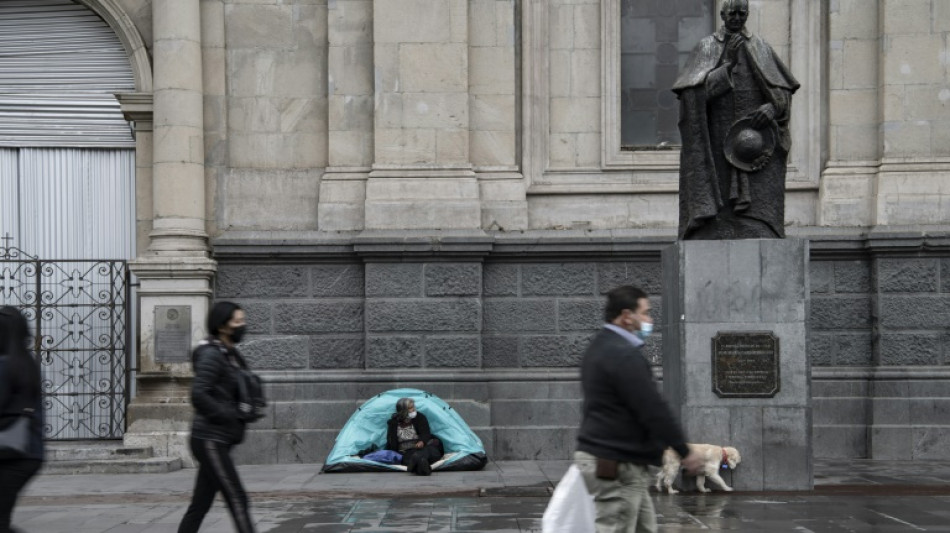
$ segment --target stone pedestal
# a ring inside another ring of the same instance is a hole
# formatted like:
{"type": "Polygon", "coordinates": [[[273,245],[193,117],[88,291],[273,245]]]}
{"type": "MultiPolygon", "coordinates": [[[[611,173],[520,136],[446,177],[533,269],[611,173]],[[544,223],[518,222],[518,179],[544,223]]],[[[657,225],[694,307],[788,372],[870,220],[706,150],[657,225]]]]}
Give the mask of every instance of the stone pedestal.
{"type": "Polygon", "coordinates": [[[806,321],[808,290],[807,266],[809,254],[807,241],[789,239],[781,240],[681,241],[663,251],[664,391],[691,442],[733,446],[739,450],[743,460],[732,476],[734,490],[810,490],[813,486],[809,361],[806,355],[806,321]],[[769,336],[774,337],[774,366],[768,360],[769,336]]]}
{"type": "Polygon", "coordinates": [[[191,350],[207,333],[204,326],[212,293],[211,284],[217,263],[207,258],[178,258],[173,260],[151,257],[138,259],[129,265],[139,281],[139,332],[138,371],[136,376],[137,394],[127,408],[128,423],[123,443],[128,446],[150,446],[157,456],[181,458],[185,465],[193,465],[188,443],[192,413],[190,398],[192,371],[190,356],[191,350]],[[167,340],[156,342],[158,330],[155,318],[157,310],[174,310],[190,318],[179,321],[187,338],[170,346],[167,340]]]}

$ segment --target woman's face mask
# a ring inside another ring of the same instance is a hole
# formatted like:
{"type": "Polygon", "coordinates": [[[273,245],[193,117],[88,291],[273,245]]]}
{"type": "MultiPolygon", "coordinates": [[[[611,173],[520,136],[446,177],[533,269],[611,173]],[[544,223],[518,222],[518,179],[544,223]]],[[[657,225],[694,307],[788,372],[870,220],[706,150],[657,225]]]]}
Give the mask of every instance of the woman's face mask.
{"type": "Polygon", "coordinates": [[[246,326],[242,325],[234,328],[230,336],[232,342],[236,344],[241,342],[246,332],[246,326]]]}
{"type": "Polygon", "coordinates": [[[409,419],[413,419],[416,417],[417,413],[415,410],[413,410],[408,413],[408,417],[409,419]]]}

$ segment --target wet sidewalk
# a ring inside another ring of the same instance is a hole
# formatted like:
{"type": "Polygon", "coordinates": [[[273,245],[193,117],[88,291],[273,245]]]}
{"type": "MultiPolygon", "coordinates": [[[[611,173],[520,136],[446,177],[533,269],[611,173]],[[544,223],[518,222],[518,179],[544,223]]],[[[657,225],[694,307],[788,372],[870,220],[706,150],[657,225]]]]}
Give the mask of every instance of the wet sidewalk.
{"type": "MultiPolygon", "coordinates": [[[[567,469],[569,461],[495,461],[479,472],[436,473],[427,478],[400,473],[319,474],[319,465],[244,466],[239,468],[253,504],[253,515],[261,532],[447,532],[452,531],[537,532],[552,488],[567,469]]],[[[681,532],[726,530],[744,532],[871,532],[927,531],[950,532],[950,462],[819,461],[815,464],[816,490],[803,493],[773,493],[653,494],[662,531],[681,532]]],[[[195,470],[185,470],[166,474],[128,474],[63,476],[41,475],[32,483],[18,508],[14,523],[31,533],[173,533],[188,501],[195,470]]],[[[201,532],[216,533],[233,531],[222,503],[216,503],[201,532]]]]}

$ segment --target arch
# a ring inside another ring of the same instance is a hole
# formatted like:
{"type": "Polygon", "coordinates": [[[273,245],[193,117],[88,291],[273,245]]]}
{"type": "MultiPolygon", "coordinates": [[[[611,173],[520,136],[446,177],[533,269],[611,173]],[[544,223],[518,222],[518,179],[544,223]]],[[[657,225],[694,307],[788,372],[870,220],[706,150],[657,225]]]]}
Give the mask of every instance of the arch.
{"type": "Polygon", "coordinates": [[[147,48],[138,30],[133,22],[115,0],[74,0],[78,3],[90,9],[98,15],[113,29],[126,51],[131,65],[135,81],[136,92],[152,94],[152,68],[147,48]]]}

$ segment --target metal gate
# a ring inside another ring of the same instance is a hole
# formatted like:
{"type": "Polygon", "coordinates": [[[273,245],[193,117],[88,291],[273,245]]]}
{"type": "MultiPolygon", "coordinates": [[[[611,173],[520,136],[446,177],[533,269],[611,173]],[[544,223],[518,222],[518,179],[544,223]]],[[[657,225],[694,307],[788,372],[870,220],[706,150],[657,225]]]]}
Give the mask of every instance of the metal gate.
{"type": "Polygon", "coordinates": [[[12,237],[4,236],[0,245],[0,305],[10,305],[19,308],[30,322],[34,338],[34,351],[42,366],[46,439],[59,440],[82,439],[120,439],[125,432],[125,415],[129,397],[131,351],[128,336],[130,320],[130,277],[127,262],[120,260],[45,260],[31,256],[11,245],[12,237]]]}

